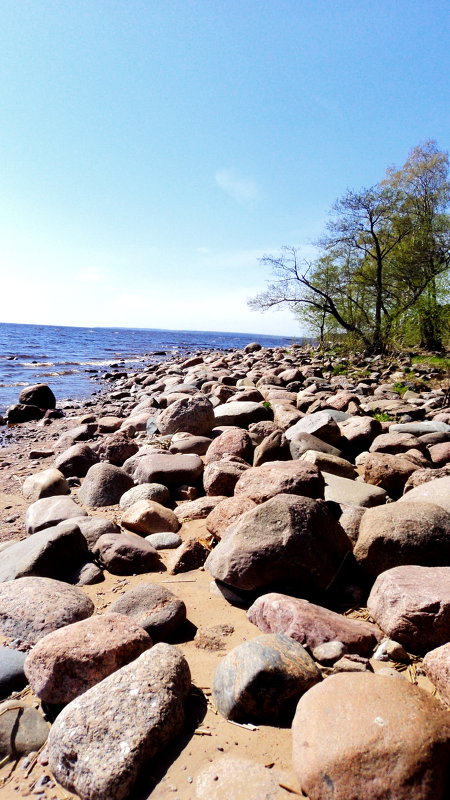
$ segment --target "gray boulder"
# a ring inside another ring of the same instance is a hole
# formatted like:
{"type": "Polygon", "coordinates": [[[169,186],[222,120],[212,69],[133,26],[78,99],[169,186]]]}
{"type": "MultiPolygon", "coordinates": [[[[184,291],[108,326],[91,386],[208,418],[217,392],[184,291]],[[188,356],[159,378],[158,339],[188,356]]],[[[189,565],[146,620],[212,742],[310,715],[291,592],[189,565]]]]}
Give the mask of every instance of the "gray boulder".
{"type": "Polygon", "coordinates": [[[118,503],[122,495],[133,486],[133,479],[121,468],[108,463],[100,463],[92,466],[89,470],[78,493],[78,497],[83,504],[89,507],[101,507],[113,505],[118,503]]]}
{"type": "Polygon", "coordinates": [[[0,566],[0,582],[10,581],[27,576],[37,576],[59,580],[70,580],[75,570],[88,556],[88,550],[86,540],[75,522],[69,520],[63,522],[56,526],[42,530],[23,540],[11,544],[2,555],[0,566]]]}
{"type": "Polygon", "coordinates": [[[25,517],[25,523],[27,534],[33,534],[50,527],[54,527],[67,520],[82,516],[87,516],[87,513],[69,497],[59,496],[38,499],[28,507],[25,517]]]}
{"type": "Polygon", "coordinates": [[[167,588],[151,583],[142,583],[122,595],[109,607],[109,613],[116,613],[129,616],[148,632],[153,641],[164,641],[174,633],[186,620],[186,607],[183,601],[167,588]]]}
{"type": "Polygon", "coordinates": [[[215,706],[222,715],[234,721],[273,724],[284,722],[293,716],[296,705],[301,695],[321,679],[321,674],[311,657],[302,646],[284,634],[266,634],[245,642],[232,650],[220,661],[213,678],[212,691],[215,706]]]}

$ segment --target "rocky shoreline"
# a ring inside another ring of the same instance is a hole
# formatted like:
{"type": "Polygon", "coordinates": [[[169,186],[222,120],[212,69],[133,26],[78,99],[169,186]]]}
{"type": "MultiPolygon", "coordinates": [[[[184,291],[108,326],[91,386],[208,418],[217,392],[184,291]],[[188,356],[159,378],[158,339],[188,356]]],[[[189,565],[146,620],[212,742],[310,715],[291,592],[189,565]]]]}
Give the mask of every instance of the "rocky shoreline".
{"type": "Polygon", "coordinates": [[[57,414],[49,401],[37,420],[1,429],[0,580],[0,748],[2,797],[39,796],[47,800],[70,796],[93,800],[155,798],[253,800],[289,797],[437,800],[449,797],[450,716],[450,395],[447,373],[427,357],[332,357],[304,347],[265,349],[253,343],[241,351],[200,352],[109,377],[111,389],[80,403],[66,402],[57,414]]]}

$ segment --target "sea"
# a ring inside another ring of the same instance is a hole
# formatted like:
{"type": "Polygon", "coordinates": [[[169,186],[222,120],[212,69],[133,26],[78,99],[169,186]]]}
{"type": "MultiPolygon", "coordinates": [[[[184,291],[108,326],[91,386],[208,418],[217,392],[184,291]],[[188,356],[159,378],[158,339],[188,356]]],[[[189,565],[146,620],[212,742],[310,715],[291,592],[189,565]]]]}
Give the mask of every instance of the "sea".
{"type": "Polygon", "coordinates": [[[38,383],[47,383],[52,389],[58,402],[84,399],[103,388],[102,380],[106,373],[115,371],[132,372],[158,360],[162,361],[173,356],[183,356],[204,349],[227,350],[243,347],[254,340],[264,347],[288,346],[294,342],[302,344],[305,339],[252,334],[206,331],[183,331],[156,329],[110,328],[92,328],[23,324],[0,323],[0,414],[4,414],[7,407],[18,402],[18,396],[22,387],[38,383]]]}

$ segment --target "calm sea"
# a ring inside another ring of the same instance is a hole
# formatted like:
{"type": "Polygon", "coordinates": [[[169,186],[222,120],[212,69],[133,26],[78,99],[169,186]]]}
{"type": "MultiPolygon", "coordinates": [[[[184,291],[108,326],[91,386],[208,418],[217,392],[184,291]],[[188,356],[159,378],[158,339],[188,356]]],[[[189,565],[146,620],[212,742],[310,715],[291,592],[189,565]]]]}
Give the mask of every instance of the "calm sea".
{"type": "Polygon", "coordinates": [[[228,333],[201,331],[180,331],[149,329],[107,328],[88,328],[0,323],[0,413],[4,413],[7,406],[17,402],[21,387],[42,382],[50,384],[58,400],[85,398],[100,388],[99,380],[107,372],[118,368],[122,371],[134,370],[151,362],[175,355],[184,355],[202,349],[220,349],[241,348],[250,342],[257,341],[264,347],[288,346],[293,340],[286,337],[276,337],[253,334],[228,333]]]}

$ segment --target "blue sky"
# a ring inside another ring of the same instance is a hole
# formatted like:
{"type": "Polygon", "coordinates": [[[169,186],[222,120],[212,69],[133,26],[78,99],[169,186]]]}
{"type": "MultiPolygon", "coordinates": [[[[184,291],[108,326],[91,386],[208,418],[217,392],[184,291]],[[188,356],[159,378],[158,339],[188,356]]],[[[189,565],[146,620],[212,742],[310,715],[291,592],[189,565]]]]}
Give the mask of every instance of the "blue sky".
{"type": "Polygon", "coordinates": [[[432,137],[445,150],[450,142],[449,0],[77,0],[3,0],[0,9],[0,218],[1,321],[64,324],[219,330],[295,335],[302,331],[288,310],[258,314],[247,309],[246,299],[264,288],[270,276],[257,259],[286,245],[298,245],[307,257],[325,225],[331,203],[348,189],[369,186],[383,177],[387,165],[402,165],[412,147],[432,137]]]}

